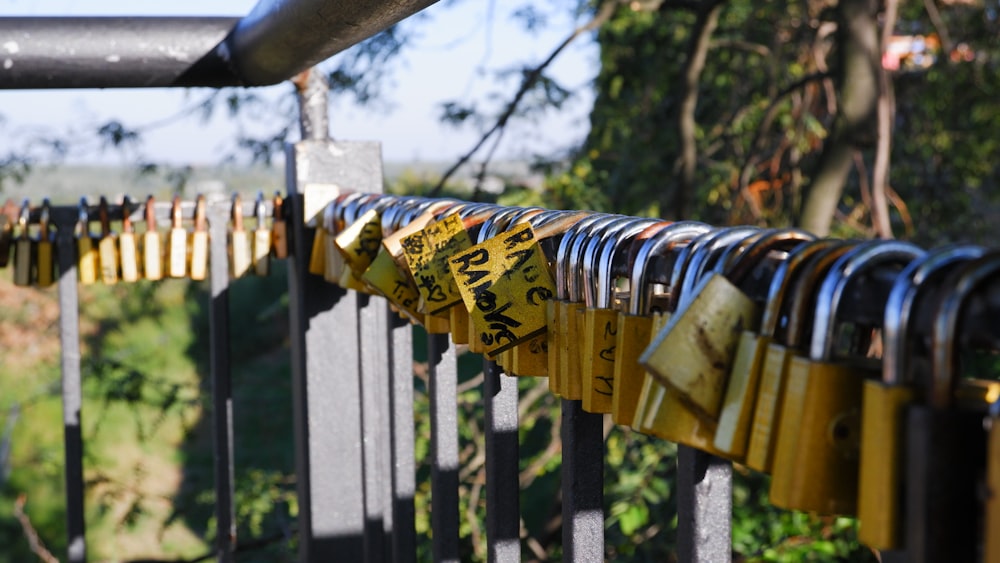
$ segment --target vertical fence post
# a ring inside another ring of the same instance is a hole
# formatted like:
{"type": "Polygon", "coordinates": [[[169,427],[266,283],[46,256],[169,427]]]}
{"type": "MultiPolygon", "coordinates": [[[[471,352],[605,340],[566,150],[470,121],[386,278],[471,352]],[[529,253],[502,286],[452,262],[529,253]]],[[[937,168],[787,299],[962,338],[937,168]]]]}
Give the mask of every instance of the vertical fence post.
{"type": "Polygon", "coordinates": [[[732,470],[732,464],[726,460],[692,448],[679,445],[677,457],[678,469],[677,487],[678,493],[678,557],[680,561],[703,563],[731,560],[732,470]]]}
{"type": "Polygon", "coordinates": [[[486,490],[486,524],[488,561],[497,563],[516,562],[521,560],[520,541],[519,471],[518,398],[517,378],[505,375],[495,362],[484,359],[483,366],[484,373],[483,394],[485,404],[486,490]]]}
{"type": "Polygon", "coordinates": [[[603,435],[603,415],[584,412],[581,401],[564,400],[562,404],[561,432],[563,453],[562,466],[563,523],[562,533],[564,560],[578,562],[604,561],[603,469],[604,452],[603,435]]]}
{"type": "Polygon", "coordinates": [[[389,375],[389,361],[387,347],[387,330],[388,305],[385,298],[359,295],[359,327],[361,339],[361,364],[362,436],[365,494],[365,560],[370,563],[380,563],[385,560],[387,543],[386,526],[391,530],[392,523],[391,514],[386,503],[391,494],[385,488],[391,486],[387,473],[390,450],[390,421],[386,400],[389,375]]]}
{"type": "Polygon", "coordinates": [[[416,484],[414,443],[415,437],[413,414],[414,393],[412,329],[409,323],[388,310],[388,350],[391,374],[390,379],[389,398],[392,428],[391,437],[392,448],[391,473],[392,484],[391,509],[392,524],[391,561],[409,563],[416,561],[416,544],[414,499],[416,484]]]}
{"type": "Polygon", "coordinates": [[[448,334],[428,334],[428,393],[430,398],[432,466],[431,483],[431,521],[433,533],[432,547],[434,560],[438,562],[459,562],[459,514],[458,475],[459,466],[457,414],[457,365],[454,347],[450,345],[448,334]]]}
{"type": "Polygon", "coordinates": [[[78,294],[75,240],[73,236],[73,223],[59,224],[57,239],[57,251],[60,275],[58,284],[60,317],[61,362],[65,463],[65,475],[67,510],[67,561],[71,563],[81,563],[86,560],[82,432],[81,419],[82,395],[80,353],[78,294]]]}
{"type": "Polygon", "coordinates": [[[236,539],[236,526],[233,500],[234,496],[233,419],[232,385],[230,365],[229,314],[228,228],[230,207],[225,201],[209,203],[208,207],[210,239],[210,280],[211,292],[209,314],[209,355],[212,401],[212,425],[215,483],[215,512],[217,524],[216,548],[218,562],[233,562],[236,539]]]}

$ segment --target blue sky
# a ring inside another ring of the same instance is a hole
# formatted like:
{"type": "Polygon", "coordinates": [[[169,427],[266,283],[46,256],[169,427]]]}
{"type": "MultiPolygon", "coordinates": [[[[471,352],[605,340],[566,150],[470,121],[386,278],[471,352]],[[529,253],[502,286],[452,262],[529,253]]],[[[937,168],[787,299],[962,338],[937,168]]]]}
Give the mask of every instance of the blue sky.
{"type": "MultiPolygon", "coordinates": [[[[542,60],[579,23],[553,3],[531,3],[551,14],[550,24],[538,35],[525,33],[508,15],[520,3],[478,0],[442,1],[424,10],[427,20],[420,22],[420,36],[416,44],[395,67],[393,86],[386,91],[389,108],[361,109],[342,102],[331,108],[331,132],[335,138],[381,140],[386,161],[446,161],[454,158],[473,144],[479,135],[470,130],[457,130],[438,124],[439,104],[446,99],[485,100],[497,88],[490,70],[526,62],[533,64],[542,60]],[[492,27],[485,24],[488,9],[494,12],[492,27]]],[[[16,142],[38,131],[85,136],[99,124],[115,118],[132,127],[159,122],[207,95],[208,90],[126,90],[0,91],[0,114],[4,119],[0,153],[7,153],[16,142]]],[[[581,38],[552,66],[552,72],[565,86],[578,87],[582,94],[561,114],[508,132],[497,156],[514,158],[571,146],[585,135],[591,98],[586,86],[597,72],[597,51],[592,42],[581,38]]],[[[256,0],[143,2],[115,0],[0,0],[0,16],[90,15],[242,15],[248,12],[256,0]]],[[[215,162],[232,140],[236,125],[221,116],[203,125],[194,117],[146,132],[140,150],[144,158],[177,163],[208,164],[215,162]]],[[[76,162],[117,162],[123,156],[83,148],[71,157],[76,162]]],[[[286,84],[256,90],[260,95],[275,98],[290,90],[286,84]]],[[[249,121],[242,125],[252,131],[269,130],[274,124],[249,121]]],[[[517,85],[511,82],[504,91],[510,97],[517,85]]]]}

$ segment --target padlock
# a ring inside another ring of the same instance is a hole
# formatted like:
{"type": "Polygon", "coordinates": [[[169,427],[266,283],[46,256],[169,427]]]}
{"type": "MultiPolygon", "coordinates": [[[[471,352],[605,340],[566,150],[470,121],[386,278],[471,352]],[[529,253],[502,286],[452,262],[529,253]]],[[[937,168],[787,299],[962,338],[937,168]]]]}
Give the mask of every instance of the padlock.
{"type": "Polygon", "coordinates": [[[238,279],[246,275],[250,270],[252,259],[252,249],[249,235],[244,226],[242,198],[239,193],[234,193],[232,197],[231,214],[231,228],[229,234],[228,248],[229,260],[229,274],[231,279],[238,279]]]}
{"type": "Polygon", "coordinates": [[[376,257],[381,246],[382,238],[380,210],[373,206],[367,206],[363,213],[354,220],[341,232],[335,238],[336,244],[347,265],[356,277],[360,277],[376,257]]]}
{"type": "Polygon", "coordinates": [[[902,547],[902,473],[904,453],[903,441],[905,434],[903,420],[906,407],[916,399],[917,393],[912,374],[916,357],[928,356],[925,350],[917,350],[918,339],[911,339],[910,328],[919,310],[935,300],[942,281],[949,271],[964,263],[982,256],[985,250],[975,246],[948,246],[933,251],[914,261],[901,272],[894,283],[887,299],[884,317],[882,379],[864,381],[858,505],[859,528],[858,539],[866,545],[878,550],[894,550],[902,547]]]}
{"type": "Polygon", "coordinates": [[[139,253],[138,244],[131,218],[133,210],[130,199],[124,195],[121,205],[122,221],[122,231],[118,236],[118,254],[120,262],[121,278],[123,282],[136,282],[139,278],[139,253]]]}
{"type": "Polygon", "coordinates": [[[747,292],[747,282],[757,266],[774,250],[784,251],[800,242],[814,239],[813,235],[797,230],[784,230],[776,232],[757,233],[732,248],[734,258],[723,257],[716,270],[696,287],[687,307],[677,311],[669,328],[658,335],[643,358],[646,367],[663,382],[671,386],[694,411],[708,421],[717,422],[741,335],[747,331],[754,332],[759,328],[760,306],[747,292]]]}
{"type": "Polygon", "coordinates": [[[974,561],[978,558],[979,538],[983,525],[980,498],[986,464],[986,434],[983,408],[964,408],[956,403],[956,392],[961,382],[960,350],[966,330],[961,324],[965,318],[996,316],[986,302],[975,312],[972,305],[975,299],[995,289],[1000,276],[1000,253],[994,251],[963,265],[945,279],[932,316],[930,381],[923,385],[923,397],[907,409],[905,421],[906,435],[905,450],[906,454],[903,503],[906,517],[904,527],[906,554],[911,562],[974,561]]]}
{"type": "Polygon", "coordinates": [[[42,203],[39,219],[39,230],[34,252],[36,265],[35,270],[36,275],[35,284],[42,288],[48,287],[55,283],[55,269],[54,238],[51,228],[51,212],[49,199],[45,198],[42,203]]]}
{"type": "Polygon", "coordinates": [[[98,214],[101,230],[97,245],[101,281],[107,285],[113,285],[117,283],[119,278],[119,263],[117,235],[111,231],[109,203],[103,195],[99,201],[98,214]]]}
{"type": "Polygon", "coordinates": [[[808,257],[791,271],[792,279],[780,306],[780,318],[773,321],[777,323],[772,341],[768,344],[762,364],[757,396],[753,411],[744,463],[749,467],[763,473],[772,473],[777,434],[781,424],[781,407],[784,397],[788,369],[791,356],[806,345],[805,340],[812,318],[812,306],[815,301],[815,294],[827,272],[836,261],[854,246],[849,243],[839,243],[831,247],[823,249],[808,257]]]}
{"type": "Polygon", "coordinates": [[[30,205],[29,200],[25,198],[21,207],[18,220],[18,235],[15,242],[13,281],[14,285],[23,287],[32,285],[35,278],[34,266],[35,260],[32,252],[33,247],[31,238],[29,234],[30,222],[30,205]]]}
{"type": "Polygon", "coordinates": [[[207,277],[208,265],[209,237],[207,217],[206,201],[204,195],[199,194],[196,198],[194,214],[194,221],[193,230],[190,234],[190,279],[197,281],[203,280],[207,277]]]}
{"type": "Polygon", "coordinates": [[[983,542],[982,561],[989,562],[1000,561],[1000,398],[990,405],[989,415],[985,422],[987,435],[986,442],[986,467],[984,489],[983,524],[983,542]]]}
{"type": "Polygon", "coordinates": [[[288,255],[288,237],[287,222],[282,198],[280,192],[276,192],[272,201],[272,222],[271,229],[272,235],[271,240],[272,248],[272,254],[275,259],[286,259],[288,255]]]}
{"type": "Polygon", "coordinates": [[[580,359],[582,391],[582,406],[585,411],[593,413],[611,413],[614,388],[614,371],[616,354],[618,309],[614,308],[615,280],[614,270],[627,271],[627,258],[633,239],[655,222],[648,219],[627,219],[620,227],[610,228],[602,236],[593,238],[588,242],[581,260],[583,280],[584,306],[582,334],[583,340],[580,359]]]}
{"type": "MultiPolygon", "coordinates": [[[[162,237],[157,227],[154,196],[150,195],[146,200],[144,212],[145,216],[146,229],[143,234],[142,249],[143,277],[148,280],[161,280],[163,275],[163,258],[162,237]]],[[[180,211],[179,203],[177,203],[176,213],[180,211]]]]}
{"type": "Polygon", "coordinates": [[[99,263],[98,250],[89,228],[89,207],[85,198],[81,198],[78,213],[78,220],[75,233],[77,242],[77,260],[78,278],[81,284],[87,285],[95,283],[98,279],[98,267],[99,263]]]}
{"type": "Polygon", "coordinates": [[[779,322],[781,307],[789,293],[788,288],[795,272],[812,256],[825,249],[831,248],[841,242],[831,239],[800,242],[790,253],[787,260],[781,262],[771,279],[758,334],[745,329],[740,336],[721,409],[714,442],[715,447],[731,459],[741,461],[745,458],[754,409],[757,401],[757,390],[767,350],[772,341],[779,322]]]}
{"type": "MultiPolygon", "coordinates": [[[[850,358],[835,358],[841,307],[851,283],[866,275],[870,276],[876,268],[900,270],[924,252],[913,244],[896,241],[870,241],[848,251],[833,265],[821,284],[815,303],[816,308],[808,356],[794,356],[790,361],[781,413],[782,424],[779,430],[769,499],[775,506],[824,514],[854,515],[857,507],[862,390],[865,379],[879,376],[879,363],[856,353],[850,358]]],[[[878,303],[873,306],[880,314],[884,306],[878,303]]],[[[859,326],[857,336],[864,335],[859,326]]]]}
{"type": "Polygon", "coordinates": [[[646,374],[637,359],[652,339],[653,313],[665,307],[657,301],[663,300],[665,294],[655,295],[654,286],[665,286],[669,281],[669,273],[673,267],[673,262],[667,263],[670,258],[675,259],[681,245],[711,229],[707,224],[690,221],[672,223],[643,242],[632,261],[629,289],[628,311],[618,315],[618,325],[616,337],[616,358],[614,372],[615,384],[612,399],[612,421],[619,425],[633,426],[646,374]]]}
{"type": "Polygon", "coordinates": [[[0,268],[7,267],[10,257],[13,239],[13,230],[18,210],[12,199],[8,199],[0,210],[0,268]]]}
{"type": "Polygon", "coordinates": [[[272,237],[273,223],[270,229],[267,223],[267,210],[263,192],[258,192],[255,207],[256,224],[254,232],[252,260],[253,272],[258,276],[265,276],[269,275],[270,269],[270,255],[273,242],[272,237]]]}
{"type": "MultiPolygon", "coordinates": [[[[188,234],[182,223],[183,219],[180,196],[176,195],[173,199],[171,210],[171,227],[169,231],[167,242],[167,274],[173,278],[183,278],[187,276],[188,268],[188,234]]],[[[147,204],[147,214],[150,212],[147,204]]]]}

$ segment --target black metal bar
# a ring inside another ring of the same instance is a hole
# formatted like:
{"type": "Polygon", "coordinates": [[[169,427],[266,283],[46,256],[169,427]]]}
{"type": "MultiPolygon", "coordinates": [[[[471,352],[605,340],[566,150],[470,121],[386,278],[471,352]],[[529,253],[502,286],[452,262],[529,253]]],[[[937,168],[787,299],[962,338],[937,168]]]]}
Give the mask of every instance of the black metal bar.
{"type": "MultiPolygon", "coordinates": [[[[215,59],[214,51],[240,19],[232,17],[4,17],[0,22],[0,89],[141,87],[159,87],[209,85],[192,83],[185,75],[190,74],[195,61],[215,59]]],[[[229,78],[226,85],[236,85],[239,81],[229,78]]]]}
{"type": "Polygon", "coordinates": [[[210,245],[210,274],[211,296],[209,315],[210,372],[212,400],[212,425],[216,500],[215,511],[217,526],[216,548],[218,562],[233,562],[237,536],[234,505],[233,409],[232,383],[230,367],[229,313],[228,224],[231,213],[231,203],[211,204],[208,210],[210,245]]]}
{"type": "Polygon", "coordinates": [[[383,298],[361,294],[359,298],[360,312],[359,322],[361,355],[360,383],[362,407],[362,434],[364,477],[365,562],[380,563],[386,560],[386,519],[391,530],[391,511],[387,510],[391,492],[391,483],[388,477],[388,464],[390,457],[389,417],[384,403],[387,393],[389,363],[386,337],[388,333],[387,326],[388,304],[383,298]]]}
{"type": "Polygon", "coordinates": [[[430,397],[432,466],[431,485],[431,525],[434,532],[432,542],[433,557],[435,562],[459,561],[459,515],[458,472],[459,468],[457,410],[457,364],[454,348],[450,344],[448,334],[428,334],[428,392],[430,397]]]}
{"type": "Polygon", "coordinates": [[[603,471],[604,447],[603,440],[603,415],[583,411],[581,401],[562,400],[561,431],[563,453],[562,474],[563,515],[562,520],[563,560],[578,562],[604,561],[603,471]]]}
{"type": "Polygon", "coordinates": [[[416,543],[414,499],[416,484],[414,444],[415,438],[413,415],[413,404],[414,394],[412,329],[409,323],[390,311],[388,324],[389,332],[390,395],[392,430],[391,436],[392,448],[392,461],[391,465],[392,487],[391,521],[392,527],[390,560],[403,563],[416,561],[416,543]]]}
{"type": "Polygon", "coordinates": [[[705,563],[731,560],[732,464],[728,461],[690,447],[678,446],[678,477],[677,481],[678,515],[678,560],[687,562],[705,563]]]}
{"type": "Polygon", "coordinates": [[[520,542],[519,469],[518,412],[518,391],[516,378],[505,375],[495,362],[483,359],[486,429],[485,436],[486,458],[486,522],[488,562],[516,562],[521,560],[520,542]]]}
{"type": "Polygon", "coordinates": [[[72,235],[73,229],[71,224],[58,226],[57,251],[60,275],[58,288],[59,294],[62,388],[64,437],[67,529],[67,561],[71,563],[83,563],[86,559],[82,426],[81,419],[82,395],[81,380],[78,295],[75,240],[72,235]]]}

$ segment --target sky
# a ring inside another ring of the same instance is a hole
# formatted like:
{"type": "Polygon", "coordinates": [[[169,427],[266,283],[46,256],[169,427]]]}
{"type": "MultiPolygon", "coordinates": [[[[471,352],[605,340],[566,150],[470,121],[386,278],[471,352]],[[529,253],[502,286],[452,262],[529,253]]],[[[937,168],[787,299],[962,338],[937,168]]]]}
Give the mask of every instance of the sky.
{"type": "MultiPolygon", "coordinates": [[[[373,108],[359,108],[343,100],[335,101],[330,110],[331,136],[340,139],[381,141],[386,162],[451,161],[471,147],[479,137],[478,131],[439,124],[440,103],[450,99],[475,100],[485,105],[498,90],[509,100],[518,86],[513,82],[498,87],[492,71],[526,63],[534,65],[543,60],[579,23],[561,2],[502,2],[495,0],[443,0],[424,10],[417,41],[393,66],[392,86],[385,91],[384,102],[373,108]],[[530,3],[551,15],[545,30],[536,34],[527,33],[509,16],[514,7],[530,3]],[[486,23],[489,10],[493,12],[492,25],[486,23]]],[[[219,114],[206,123],[194,117],[173,121],[172,117],[211,93],[206,89],[143,89],[0,91],[0,157],[17,148],[17,144],[39,133],[83,139],[67,158],[72,163],[114,163],[138,157],[149,161],[199,165],[213,164],[231,148],[237,126],[260,132],[272,130],[277,122],[265,118],[245,119],[241,126],[219,114]],[[101,149],[89,132],[113,118],[130,127],[145,127],[138,153],[125,155],[101,149]]],[[[592,96],[588,87],[597,72],[598,54],[592,40],[581,38],[557,59],[550,71],[562,84],[579,92],[564,111],[506,133],[497,153],[498,158],[517,158],[569,148],[584,137],[592,96]]],[[[95,15],[245,15],[257,0],[238,0],[147,2],[112,0],[0,0],[0,16],[95,15]]],[[[275,100],[292,89],[288,83],[254,90],[256,94],[275,100]]]]}

